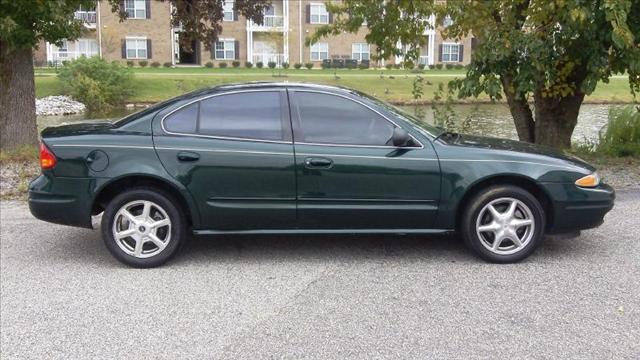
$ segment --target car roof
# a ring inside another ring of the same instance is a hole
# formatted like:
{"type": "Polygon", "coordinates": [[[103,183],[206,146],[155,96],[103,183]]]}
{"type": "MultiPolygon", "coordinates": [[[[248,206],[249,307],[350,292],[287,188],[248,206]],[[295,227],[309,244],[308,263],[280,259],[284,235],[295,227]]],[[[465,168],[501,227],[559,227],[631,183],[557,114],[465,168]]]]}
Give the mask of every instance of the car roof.
{"type": "Polygon", "coordinates": [[[178,97],[183,99],[200,97],[220,92],[244,90],[283,88],[304,89],[320,90],[334,93],[353,94],[354,90],[347,88],[336,86],[309,83],[295,82],[279,82],[258,81],[254,82],[235,83],[219,85],[196,90],[178,97]]]}

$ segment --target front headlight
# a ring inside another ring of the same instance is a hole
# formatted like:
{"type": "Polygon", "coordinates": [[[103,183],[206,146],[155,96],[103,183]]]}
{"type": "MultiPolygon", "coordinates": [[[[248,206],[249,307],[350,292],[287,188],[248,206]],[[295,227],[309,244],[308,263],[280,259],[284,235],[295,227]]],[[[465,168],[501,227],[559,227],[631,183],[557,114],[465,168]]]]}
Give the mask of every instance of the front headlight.
{"type": "Polygon", "coordinates": [[[580,187],[583,187],[590,188],[598,186],[600,183],[600,178],[596,171],[595,172],[591,174],[583,177],[575,181],[575,184],[580,187]]]}

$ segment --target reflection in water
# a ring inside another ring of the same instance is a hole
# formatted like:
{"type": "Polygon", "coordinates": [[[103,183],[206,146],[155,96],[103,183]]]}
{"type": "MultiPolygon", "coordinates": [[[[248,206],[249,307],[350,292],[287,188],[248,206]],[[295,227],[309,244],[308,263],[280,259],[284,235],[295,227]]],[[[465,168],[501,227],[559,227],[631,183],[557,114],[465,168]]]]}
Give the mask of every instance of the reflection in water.
{"type": "MultiPolygon", "coordinates": [[[[468,129],[464,132],[472,134],[508,138],[517,140],[517,134],[507,104],[470,104],[468,105],[453,105],[452,107],[459,119],[458,124],[461,124],[466,118],[470,119],[468,123],[468,129]]],[[[616,105],[604,105],[586,104],[581,107],[576,128],[573,134],[573,141],[597,140],[599,130],[606,124],[609,108],[616,105]]],[[[430,124],[434,124],[433,116],[433,112],[430,106],[426,106],[421,109],[425,114],[426,121],[430,124]]],[[[414,115],[415,111],[414,106],[403,106],[402,109],[414,115]]]]}
{"type": "MultiPolygon", "coordinates": [[[[452,105],[453,109],[459,117],[460,124],[469,117],[467,132],[472,134],[518,139],[509,110],[506,104],[481,104],[471,105],[452,105]]],[[[609,108],[616,105],[603,105],[585,104],[581,108],[576,128],[573,135],[573,141],[583,141],[584,139],[597,140],[598,132],[606,123],[609,108]]],[[[109,120],[114,121],[140,109],[117,109],[109,113],[96,115],[82,114],[59,116],[38,116],[38,126],[41,131],[45,127],[83,121],[102,121],[109,120]]],[[[433,113],[430,106],[422,106],[428,123],[433,124],[433,113]]],[[[414,107],[404,105],[403,109],[412,114],[414,113],[414,107]]]]}

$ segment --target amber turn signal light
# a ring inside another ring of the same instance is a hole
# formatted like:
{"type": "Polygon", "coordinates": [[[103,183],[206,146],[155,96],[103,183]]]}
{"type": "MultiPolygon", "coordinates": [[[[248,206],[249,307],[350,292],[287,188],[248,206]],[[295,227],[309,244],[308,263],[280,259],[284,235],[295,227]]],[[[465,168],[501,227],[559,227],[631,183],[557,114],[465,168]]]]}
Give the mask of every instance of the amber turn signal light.
{"type": "Polygon", "coordinates": [[[56,165],[57,161],[55,155],[51,152],[44,143],[40,143],[40,163],[41,167],[43,170],[47,170],[52,168],[56,165]]]}
{"type": "Polygon", "coordinates": [[[595,187],[599,185],[600,181],[599,175],[595,172],[591,174],[583,177],[575,181],[575,184],[580,187],[595,187]]]}

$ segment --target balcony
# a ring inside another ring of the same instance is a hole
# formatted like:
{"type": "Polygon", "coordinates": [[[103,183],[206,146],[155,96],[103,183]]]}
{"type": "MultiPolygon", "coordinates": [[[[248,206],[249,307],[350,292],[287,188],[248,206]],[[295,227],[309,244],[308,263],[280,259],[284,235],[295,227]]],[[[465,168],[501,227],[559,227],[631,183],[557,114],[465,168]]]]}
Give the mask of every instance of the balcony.
{"type": "Polygon", "coordinates": [[[75,19],[84,22],[85,26],[89,28],[95,28],[96,26],[97,20],[97,16],[96,11],[76,11],[74,14],[75,19]]]}
{"type": "Polygon", "coordinates": [[[269,53],[253,53],[253,64],[256,64],[261,61],[264,65],[264,67],[268,67],[268,62],[275,62],[277,67],[280,67],[283,62],[286,62],[285,54],[269,53]]]}
{"type": "Polygon", "coordinates": [[[255,31],[285,31],[285,17],[281,15],[264,15],[264,19],[262,25],[257,24],[250,20],[249,26],[250,30],[255,31]]]}
{"type": "Polygon", "coordinates": [[[52,51],[49,53],[48,60],[50,63],[50,65],[61,65],[65,61],[71,61],[79,58],[83,56],[88,57],[98,56],[98,51],[87,51],[85,52],[75,51],[59,50],[57,51],[52,51]]]}

